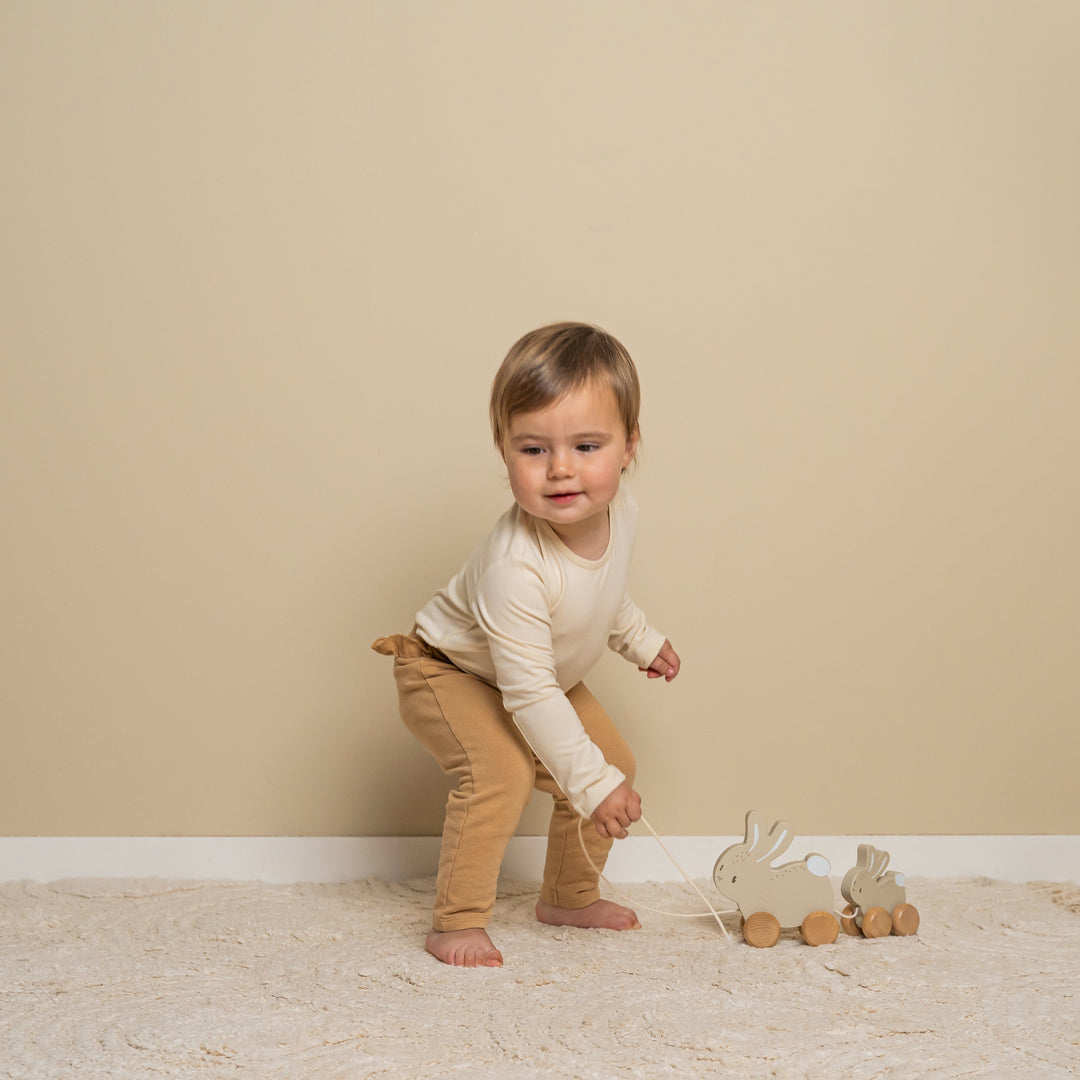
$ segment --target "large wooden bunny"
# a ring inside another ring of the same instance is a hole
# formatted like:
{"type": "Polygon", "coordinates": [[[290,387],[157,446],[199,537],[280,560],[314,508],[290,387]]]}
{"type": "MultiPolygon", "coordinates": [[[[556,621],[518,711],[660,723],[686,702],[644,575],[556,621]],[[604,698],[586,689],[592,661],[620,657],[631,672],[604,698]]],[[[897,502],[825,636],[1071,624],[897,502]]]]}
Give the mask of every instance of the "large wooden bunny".
{"type": "Polygon", "coordinates": [[[773,868],[770,863],[789,847],[794,837],[792,825],[778,820],[767,833],[763,815],[751,809],[747,814],[744,842],[728,847],[714,865],[713,880],[717,889],[737,904],[743,919],[743,936],[748,943],[757,947],[771,947],[779,938],[781,929],[799,927],[807,944],[818,945],[835,941],[840,926],[833,914],[833,892],[828,876],[831,865],[823,855],[812,854],[799,861],[773,868]]]}
{"type": "Polygon", "coordinates": [[[906,902],[905,878],[902,874],[884,871],[890,860],[889,854],[868,844],[858,846],[857,863],[845,874],[841,886],[841,894],[848,903],[841,920],[846,933],[855,935],[861,931],[865,937],[888,936],[891,932],[902,936],[915,933],[919,924],[919,915],[916,909],[906,902]]]}

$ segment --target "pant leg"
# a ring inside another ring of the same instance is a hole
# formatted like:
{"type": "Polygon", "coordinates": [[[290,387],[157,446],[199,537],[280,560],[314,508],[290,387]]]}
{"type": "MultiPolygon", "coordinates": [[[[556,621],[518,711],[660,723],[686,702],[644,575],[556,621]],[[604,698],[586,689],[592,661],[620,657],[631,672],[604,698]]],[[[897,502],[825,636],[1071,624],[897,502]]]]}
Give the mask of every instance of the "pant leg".
{"type": "MultiPolygon", "coordinates": [[[[590,820],[583,821],[580,838],[577,825],[579,817],[544,766],[537,761],[536,787],[554,796],[554,805],[549,828],[547,851],[541,897],[546,902],[566,908],[582,908],[600,898],[598,875],[587,862],[582,851],[581,836],[594,864],[602,871],[613,842],[610,838],[601,838],[590,820]]],[[[632,752],[604,709],[583,683],[579,683],[566,693],[589,737],[599,748],[608,762],[621,770],[632,786],[636,767],[632,752]]]]}
{"type": "Polygon", "coordinates": [[[535,779],[536,759],[504,708],[498,690],[460,669],[413,638],[398,636],[380,641],[378,651],[393,651],[401,714],[405,724],[457,785],[449,794],[444,825],[433,917],[434,929],[447,931],[486,926],[494,906],[499,870],[507,844],[530,797],[535,779]]]}

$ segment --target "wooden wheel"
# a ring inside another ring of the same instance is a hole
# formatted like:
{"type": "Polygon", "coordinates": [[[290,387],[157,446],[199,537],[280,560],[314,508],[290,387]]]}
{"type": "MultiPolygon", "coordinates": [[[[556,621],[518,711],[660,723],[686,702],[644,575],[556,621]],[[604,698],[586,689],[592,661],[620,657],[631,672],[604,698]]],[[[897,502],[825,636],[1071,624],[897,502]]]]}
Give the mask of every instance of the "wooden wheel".
{"type": "Polygon", "coordinates": [[[832,913],[820,910],[808,915],[801,925],[801,933],[804,940],[808,945],[815,946],[834,943],[839,933],[839,925],[832,913]]]}
{"type": "Polygon", "coordinates": [[[855,919],[856,912],[854,908],[850,903],[846,905],[841,917],[841,925],[845,933],[851,936],[861,936],[861,931],[855,919]]]}
{"type": "Polygon", "coordinates": [[[892,913],[892,933],[901,936],[913,935],[917,931],[920,921],[919,913],[915,907],[905,902],[895,907],[892,913]]]}
{"type": "Polygon", "coordinates": [[[757,912],[750,915],[743,924],[742,931],[744,938],[748,944],[758,948],[766,948],[774,946],[779,939],[781,930],[778,918],[766,912],[757,912]]]}
{"type": "Polygon", "coordinates": [[[874,938],[888,936],[892,930],[892,921],[888,912],[880,906],[875,906],[866,911],[863,917],[862,930],[865,937],[874,938]]]}

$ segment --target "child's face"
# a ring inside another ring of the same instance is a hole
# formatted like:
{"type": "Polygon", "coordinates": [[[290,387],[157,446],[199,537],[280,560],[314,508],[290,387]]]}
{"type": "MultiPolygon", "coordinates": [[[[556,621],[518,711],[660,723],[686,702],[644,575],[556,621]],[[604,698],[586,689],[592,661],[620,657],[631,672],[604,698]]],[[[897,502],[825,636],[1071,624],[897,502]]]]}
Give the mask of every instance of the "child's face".
{"type": "Polygon", "coordinates": [[[527,513],[548,522],[568,547],[581,554],[596,557],[607,547],[607,507],[618,492],[622,472],[630,463],[638,442],[638,432],[627,433],[620,416],[614,394],[610,387],[589,385],[568,393],[543,409],[514,415],[509,420],[506,443],[502,450],[515,500],[527,513]]]}

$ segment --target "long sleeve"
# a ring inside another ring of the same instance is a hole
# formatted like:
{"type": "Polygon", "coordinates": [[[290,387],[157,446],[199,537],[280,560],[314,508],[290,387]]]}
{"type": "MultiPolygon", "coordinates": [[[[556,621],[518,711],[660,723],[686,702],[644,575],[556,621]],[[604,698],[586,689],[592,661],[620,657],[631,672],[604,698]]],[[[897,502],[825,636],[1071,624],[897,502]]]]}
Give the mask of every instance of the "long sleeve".
{"type": "Polygon", "coordinates": [[[657,656],[665,640],[664,635],[650,627],[644,614],[627,593],[624,598],[616,617],[615,623],[609,635],[608,642],[610,648],[629,661],[641,667],[647,667],[657,656]]]}
{"type": "Polygon", "coordinates": [[[545,764],[577,811],[587,817],[626,777],[606,761],[598,748],[590,741],[558,680],[552,637],[551,617],[547,588],[534,567],[502,563],[490,567],[477,584],[474,611],[487,639],[495,675],[506,709],[538,758],[545,764]]]}

